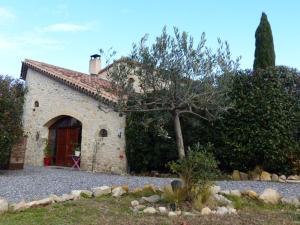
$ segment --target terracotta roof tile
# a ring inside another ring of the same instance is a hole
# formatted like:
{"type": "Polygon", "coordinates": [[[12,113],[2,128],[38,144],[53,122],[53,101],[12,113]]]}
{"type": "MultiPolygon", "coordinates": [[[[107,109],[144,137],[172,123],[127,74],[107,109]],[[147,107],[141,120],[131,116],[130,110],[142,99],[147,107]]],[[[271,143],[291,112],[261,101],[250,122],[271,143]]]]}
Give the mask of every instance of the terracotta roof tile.
{"type": "Polygon", "coordinates": [[[89,75],[84,73],[79,72],[52,65],[45,63],[27,59],[22,63],[21,78],[25,80],[27,73],[27,69],[30,68],[45,75],[50,77],[63,83],[75,89],[93,97],[99,98],[100,97],[104,103],[112,103],[114,104],[117,100],[117,96],[104,90],[105,88],[109,88],[111,84],[109,81],[102,79],[98,76],[89,75]],[[101,90],[99,95],[99,89],[101,90]]]}

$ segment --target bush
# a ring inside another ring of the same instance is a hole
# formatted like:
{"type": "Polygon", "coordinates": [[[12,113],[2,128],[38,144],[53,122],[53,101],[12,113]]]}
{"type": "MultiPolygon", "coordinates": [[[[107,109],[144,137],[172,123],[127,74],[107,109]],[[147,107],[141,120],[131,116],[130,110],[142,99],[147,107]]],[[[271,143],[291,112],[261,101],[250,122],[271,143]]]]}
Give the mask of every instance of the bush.
{"type": "Polygon", "coordinates": [[[293,166],[290,160],[292,156],[299,158],[299,141],[297,141],[296,133],[299,128],[299,97],[296,93],[295,87],[299,81],[299,75],[296,71],[283,67],[269,69],[256,71],[254,76],[251,71],[242,72],[236,76],[233,87],[230,93],[231,100],[233,101],[234,107],[219,123],[221,127],[223,145],[217,147],[217,154],[223,168],[230,169],[251,170],[257,165],[261,165],[264,169],[272,172],[291,173],[293,166]]]}
{"type": "Polygon", "coordinates": [[[10,153],[13,146],[19,139],[23,135],[22,128],[22,121],[21,119],[24,99],[25,89],[23,85],[20,80],[15,80],[7,76],[0,76],[0,169],[4,169],[7,168],[9,161],[10,153]]]}
{"type": "Polygon", "coordinates": [[[209,144],[205,146],[201,146],[200,144],[196,144],[191,148],[189,148],[186,157],[177,161],[169,163],[169,166],[172,172],[178,174],[184,183],[184,187],[186,191],[188,200],[193,200],[203,192],[206,192],[207,188],[212,184],[211,180],[215,178],[219,172],[217,162],[211,152],[212,146],[209,144]]]}
{"type": "Polygon", "coordinates": [[[168,169],[165,165],[169,162],[178,158],[176,145],[172,127],[173,125],[169,113],[160,112],[158,113],[149,113],[135,112],[126,115],[126,129],[125,133],[126,139],[126,154],[130,171],[138,173],[143,172],[147,172],[153,170],[162,172],[166,172],[168,169]]]}

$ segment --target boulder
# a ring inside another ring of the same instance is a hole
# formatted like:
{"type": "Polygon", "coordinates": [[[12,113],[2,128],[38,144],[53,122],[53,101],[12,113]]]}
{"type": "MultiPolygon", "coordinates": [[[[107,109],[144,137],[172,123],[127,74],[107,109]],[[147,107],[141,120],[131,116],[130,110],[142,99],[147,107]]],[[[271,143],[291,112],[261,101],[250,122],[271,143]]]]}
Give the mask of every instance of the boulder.
{"type": "Polygon", "coordinates": [[[167,214],[168,212],[166,207],[159,207],[158,209],[161,214],[167,214]]]}
{"type": "Polygon", "coordinates": [[[241,197],[241,192],[238,190],[231,190],[230,193],[230,195],[238,197],[241,197]]]}
{"type": "Polygon", "coordinates": [[[134,207],[138,206],[139,204],[140,203],[136,200],[132,200],[134,201],[131,201],[131,206],[134,207]]]}
{"type": "Polygon", "coordinates": [[[87,190],[72,190],[71,192],[71,196],[72,194],[75,198],[76,199],[80,198],[82,195],[90,198],[91,196],[92,198],[93,194],[91,191],[87,190]]]}
{"type": "Polygon", "coordinates": [[[129,192],[134,193],[139,193],[143,191],[143,189],[141,188],[136,188],[131,191],[129,192]]]}
{"type": "Polygon", "coordinates": [[[112,196],[115,197],[120,197],[127,192],[121,187],[117,187],[113,189],[112,192],[112,196]]]}
{"type": "Polygon", "coordinates": [[[300,180],[300,177],[297,175],[290,175],[292,176],[288,176],[287,180],[300,180]]]}
{"type": "Polygon", "coordinates": [[[47,197],[49,198],[46,198],[36,201],[36,205],[39,206],[46,206],[51,204],[55,202],[54,201],[51,197],[47,197]]]}
{"type": "Polygon", "coordinates": [[[290,197],[286,198],[282,198],[281,201],[283,204],[287,204],[295,206],[295,207],[299,207],[300,206],[300,202],[298,198],[296,197],[290,197]]]}
{"type": "Polygon", "coordinates": [[[286,176],[285,175],[281,175],[280,177],[279,175],[279,180],[278,181],[282,183],[286,182],[286,176]]]}
{"type": "Polygon", "coordinates": [[[5,199],[0,198],[0,214],[1,214],[8,211],[9,205],[8,206],[8,201],[5,199]]]}
{"type": "Polygon", "coordinates": [[[271,174],[265,171],[262,171],[261,175],[260,176],[260,180],[263,181],[271,181],[271,174]]]}
{"type": "Polygon", "coordinates": [[[147,214],[153,214],[157,213],[156,209],[153,207],[148,207],[144,209],[143,212],[147,214]]]}
{"type": "Polygon", "coordinates": [[[214,194],[218,194],[221,190],[221,187],[219,186],[214,185],[210,187],[210,191],[214,196],[214,194]]]}
{"type": "Polygon", "coordinates": [[[204,207],[206,208],[202,208],[201,213],[201,215],[210,215],[212,212],[210,208],[208,207],[204,207]]]}
{"type": "Polygon", "coordinates": [[[22,211],[29,208],[29,206],[23,199],[21,202],[17,203],[11,205],[12,209],[13,212],[22,211]]]}
{"type": "Polygon", "coordinates": [[[54,194],[49,195],[49,198],[51,198],[53,202],[62,202],[62,201],[61,197],[58,196],[54,194]]]}
{"type": "Polygon", "coordinates": [[[256,171],[249,171],[249,172],[248,176],[250,180],[252,180],[256,181],[260,180],[260,173],[259,173],[256,171]]]}
{"type": "Polygon", "coordinates": [[[126,192],[127,194],[129,191],[129,186],[127,185],[123,185],[121,186],[126,192]]]}
{"type": "Polygon", "coordinates": [[[140,205],[135,206],[135,209],[140,210],[142,210],[146,208],[146,206],[144,205],[138,204],[140,205]]]}
{"type": "Polygon", "coordinates": [[[300,183],[300,180],[291,180],[287,179],[286,182],[289,183],[300,183]]]}
{"type": "Polygon", "coordinates": [[[265,189],[261,195],[260,194],[259,199],[266,203],[275,204],[279,203],[279,202],[282,197],[278,191],[277,193],[277,191],[270,188],[266,189],[265,189]]]}
{"type": "Polygon", "coordinates": [[[278,182],[279,180],[279,176],[278,175],[273,173],[271,176],[271,180],[275,182],[278,182]]]}
{"type": "Polygon", "coordinates": [[[235,208],[231,207],[227,207],[228,213],[229,214],[237,214],[237,212],[235,208]]]}
{"type": "Polygon", "coordinates": [[[251,190],[245,190],[247,191],[243,191],[242,194],[243,195],[248,197],[252,199],[257,199],[258,197],[258,195],[255,191],[251,190]]]}
{"type": "Polygon", "coordinates": [[[61,197],[61,202],[63,202],[73,200],[77,197],[71,194],[63,194],[61,197]]]}
{"type": "Polygon", "coordinates": [[[146,197],[142,197],[143,200],[149,203],[155,203],[159,201],[161,199],[159,195],[151,195],[153,196],[146,197]]]}
{"type": "Polygon", "coordinates": [[[144,184],[143,191],[147,192],[151,192],[156,193],[156,188],[152,185],[145,185],[144,184]]]}
{"type": "Polygon", "coordinates": [[[247,173],[241,172],[240,171],[240,176],[241,180],[248,180],[249,178],[247,173]]]}
{"type": "Polygon", "coordinates": [[[93,193],[93,194],[95,197],[99,197],[103,195],[106,195],[111,193],[111,187],[107,186],[103,186],[99,187],[95,187],[91,189],[93,193]]]}
{"type": "Polygon", "coordinates": [[[241,180],[240,172],[238,170],[234,170],[232,174],[232,179],[235,180],[241,180]]]}
{"type": "Polygon", "coordinates": [[[175,212],[171,211],[168,213],[169,218],[170,217],[176,217],[177,215],[175,212]]]}

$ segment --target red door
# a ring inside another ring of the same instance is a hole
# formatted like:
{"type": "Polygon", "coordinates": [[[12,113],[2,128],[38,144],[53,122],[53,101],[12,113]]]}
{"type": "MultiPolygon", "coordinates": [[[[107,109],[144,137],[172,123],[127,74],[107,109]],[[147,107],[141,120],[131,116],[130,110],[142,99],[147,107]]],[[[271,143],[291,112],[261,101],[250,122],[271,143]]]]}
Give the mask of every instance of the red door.
{"type": "Polygon", "coordinates": [[[74,149],[78,142],[79,128],[60,128],[58,129],[57,130],[57,138],[56,159],[56,165],[59,166],[69,166],[69,167],[73,165],[73,161],[71,157],[74,153],[74,149]]]}

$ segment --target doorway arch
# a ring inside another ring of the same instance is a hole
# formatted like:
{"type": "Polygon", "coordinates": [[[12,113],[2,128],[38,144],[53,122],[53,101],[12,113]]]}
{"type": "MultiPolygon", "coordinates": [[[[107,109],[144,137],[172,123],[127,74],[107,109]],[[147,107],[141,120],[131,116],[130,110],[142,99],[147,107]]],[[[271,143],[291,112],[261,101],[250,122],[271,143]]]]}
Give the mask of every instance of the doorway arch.
{"type": "Polygon", "coordinates": [[[53,161],[53,165],[67,167],[71,167],[73,164],[72,156],[75,150],[79,150],[80,152],[81,147],[82,127],[82,123],[74,117],[68,116],[60,116],[48,122],[52,125],[49,125],[49,129],[48,144],[51,149],[53,161]]]}

